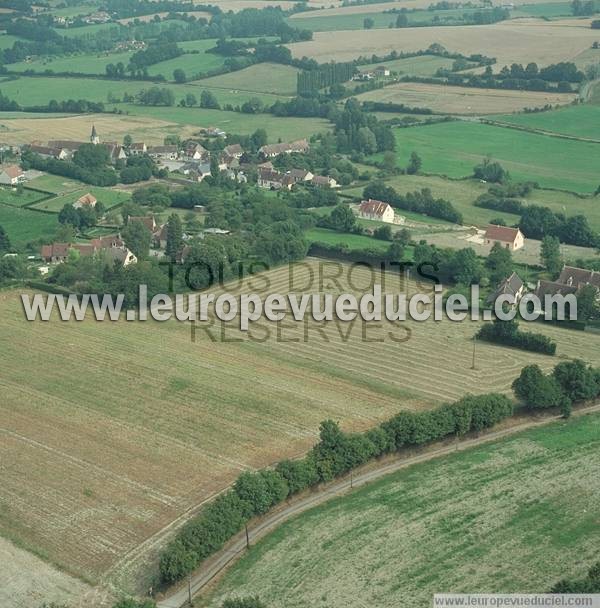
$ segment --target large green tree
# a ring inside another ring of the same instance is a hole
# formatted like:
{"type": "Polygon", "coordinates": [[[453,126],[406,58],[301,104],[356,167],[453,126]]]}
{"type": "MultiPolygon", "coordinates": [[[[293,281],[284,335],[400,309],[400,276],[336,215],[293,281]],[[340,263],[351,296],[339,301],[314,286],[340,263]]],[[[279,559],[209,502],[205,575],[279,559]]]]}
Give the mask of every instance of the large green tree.
{"type": "Polygon", "coordinates": [[[134,253],[139,260],[145,260],[148,256],[152,239],[152,235],[149,229],[140,221],[132,221],[122,230],[122,235],[128,248],[134,253]]]}
{"type": "Polygon", "coordinates": [[[167,224],[167,234],[166,255],[173,261],[183,246],[183,231],[181,219],[178,214],[171,214],[168,219],[167,224]]]}
{"type": "Polygon", "coordinates": [[[551,275],[555,277],[559,274],[563,266],[563,262],[560,250],[560,240],[554,236],[545,236],[542,240],[540,253],[541,261],[551,275]]]}
{"type": "Polygon", "coordinates": [[[511,275],[513,267],[513,263],[511,251],[497,242],[492,248],[489,255],[485,261],[485,265],[489,273],[490,281],[495,285],[511,275]]]}

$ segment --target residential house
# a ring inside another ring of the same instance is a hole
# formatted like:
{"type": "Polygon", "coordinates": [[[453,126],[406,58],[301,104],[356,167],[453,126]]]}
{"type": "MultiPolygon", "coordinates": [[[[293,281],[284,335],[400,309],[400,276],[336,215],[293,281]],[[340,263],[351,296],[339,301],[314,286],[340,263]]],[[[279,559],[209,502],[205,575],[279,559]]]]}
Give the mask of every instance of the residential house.
{"type": "Polygon", "coordinates": [[[148,150],[147,145],[143,142],[133,142],[129,147],[128,151],[130,155],[135,156],[141,156],[146,154],[148,150]]]}
{"type": "Polygon", "coordinates": [[[211,174],[210,164],[206,162],[186,162],[180,170],[183,174],[188,176],[195,181],[199,182],[211,174]]]}
{"type": "Polygon", "coordinates": [[[69,158],[69,153],[67,149],[61,148],[56,148],[34,144],[29,145],[29,151],[38,155],[44,158],[52,158],[58,160],[65,160],[69,158]]]}
{"type": "Polygon", "coordinates": [[[361,202],[358,215],[362,219],[375,220],[387,223],[394,223],[395,219],[395,214],[393,208],[387,203],[372,199],[361,202]]]}
{"type": "Polygon", "coordinates": [[[108,143],[101,144],[107,151],[112,164],[116,164],[118,161],[125,160],[127,156],[123,147],[119,144],[115,142],[106,142],[108,143]]]}
{"type": "Polygon", "coordinates": [[[265,158],[275,158],[281,154],[300,153],[305,153],[309,150],[310,146],[306,139],[302,139],[289,143],[270,144],[263,146],[259,149],[259,154],[265,158]]]}
{"type": "Polygon", "coordinates": [[[336,188],[340,187],[335,179],[328,176],[312,176],[311,183],[315,186],[322,188],[336,188]]]}
{"type": "MultiPolygon", "coordinates": [[[[286,173],[292,178],[294,184],[300,183],[309,182],[313,179],[314,175],[310,171],[303,169],[292,169],[286,173]]],[[[268,163],[272,167],[272,163],[268,163]]]]}
{"type": "Polygon", "coordinates": [[[225,147],[223,151],[226,155],[233,158],[239,159],[244,155],[244,151],[240,144],[233,144],[225,147]]]}
{"type": "Polygon", "coordinates": [[[488,297],[487,302],[489,304],[493,304],[501,295],[511,295],[514,299],[515,305],[517,304],[523,295],[525,289],[525,285],[521,278],[514,272],[510,276],[502,281],[494,292],[488,297]]]}
{"type": "Polygon", "coordinates": [[[374,70],[374,74],[378,77],[385,77],[390,76],[390,69],[385,66],[377,66],[374,70]]]}
{"type": "Polygon", "coordinates": [[[587,285],[591,285],[600,290],[600,272],[596,271],[577,268],[575,267],[565,266],[556,282],[570,286],[574,286],[579,290],[587,285]]]}
{"type": "Polygon", "coordinates": [[[489,225],[485,233],[484,239],[486,244],[492,247],[494,244],[499,243],[504,247],[512,251],[515,251],[523,248],[525,241],[524,236],[520,229],[494,225],[489,225]]]}
{"type": "Polygon", "coordinates": [[[196,142],[189,142],[185,149],[184,154],[187,159],[201,161],[208,161],[210,156],[209,151],[200,144],[196,142]]]}
{"type": "Polygon", "coordinates": [[[140,222],[146,226],[152,235],[153,246],[156,248],[161,248],[166,246],[166,224],[159,225],[157,224],[153,215],[148,216],[128,216],[128,223],[135,222],[140,222]]]}
{"type": "Polygon", "coordinates": [[[288,173],[285,174],[273,169],[268,169],[267,168],[259,170],[257,183],[259,187],[272,190],[278,190],[284,188],[291,189],[295,182],[293,177],[288,173]]]}
{"type": "Polygon", "coordinates": [[[117,262],[124,267],[137,263],[137,257],[126,247],[110,247],[102,250],[102,254],[104,255],[108,262],[113,264],[117,262]]]}
{"type": "Polygon", "coordinates": [[[42,246],[41,251],[41,257],[48,263],[60,263],[65,262],[68,258],[70,250],[78,251],[79,255],[85,257],[100,254],[105,255],[109,262],[113,263],[117,260],[124,266],[137,262],[137,258],[125,245],[120,237],[113,235],[91,240],[89,243],[54,243],[42,246]]]}
{"type": "Polygon", "coordinates": [[[148,148],[147,152],[150,157],[156,160],[177,160],[179,155],[179,150],[178,146],[172,145],[164,145],[162,146],[156,146],[148,148]]]}
{"type": "Polygon", "coordinates": [[[78,199],[73,205],[74,208],[84,208],[82,207],[90,208],[94,208],[97,203],[97,198],[90,193],[87,193],[78,199]]]}
{"type": "Polygon", "coordinates": [[[11,165],[7,165],[3,167],[0,167],[0,184],[6,185],[15,186],[25,181],[25,175],[22,169],[17,165],[13,164],[11,165]]]}
{"type": "Polygon", "coordinates": [[[215,127],[208,127],[203,129],[199,131],[210,137],[226,137],[227,133],[223,130],[219,128],[215,127]]]}

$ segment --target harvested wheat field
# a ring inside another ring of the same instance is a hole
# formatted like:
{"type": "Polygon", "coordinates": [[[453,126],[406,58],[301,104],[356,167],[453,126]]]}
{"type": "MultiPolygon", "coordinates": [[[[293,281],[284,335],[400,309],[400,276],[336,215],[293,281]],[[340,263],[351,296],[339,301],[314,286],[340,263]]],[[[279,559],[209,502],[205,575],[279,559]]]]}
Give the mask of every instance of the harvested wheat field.
{"type": "Polygon", "coordinates": [[[528,108],[538,108],[548,105],[567,105],[575,99],[576,95],[572,94],[490,89],[479,89],[417,83],[399,83],[356,96],[361,101],[374,101],[388,103],[400,103],[414,107],[425,107],[437,112],[448,114],[492,114],[500,112],[516,112],[528,108]]]}
{"type": "Polygon", "coordinates": [[[449,51],[462,53],[467,55],[479,53],[498,59],[494,69],[499,70],[504,64],[537,62],[540,66],[571,60],[583,51],[589,48],[598,37],[597,31],[591,29],[587,20],[577,20],[575,25],[570,21],[554,25],[543,20],[525,19],[506,21],[498,24],[477,26],[430,27],[324,32],[316,32],[312,41],[296,43],[289,46],[295,58],[305,56],[324,62],[332,60],[348,61],[360,55],[369,56],[373,54],[383,55],[394,51],[414,51],[426,49],[433,43],[440,43],[449,51]]]}
{"type": "Polygon", "coordinates": [[[88,141],[92,124],[94,124],[104,141],[116,141],[121,142],[125,134],[130,134],[135,141],[142,140],[149,144],[162,144],[165,136],[171,134],[176,134],[189,137],[197,128],[191,127],[187,130],[179,124],[148,118],[133,116],[101,115],[81,115],[61,117],[48,117],[4,118],[0,118],[0,131],[3,141],[12,144],[20,144],[37,140],[44,142],[54,139],[88,141]]]}
{"type": "MultiPolygon", "coordinates": [[[[363,326],[357,323],[282,323],[279,328],[263,320],[253,328],[254,341],[231,325],[224,332],[198,323],[193,343],[189,323],[68,322],[26,323],[15,291],[0,294],[3,338],[0,417],[1,459],[0,533],[27,547],[35,547],[50,561],[91,582],[138,590],[147,589],[158,549],[202,502],[227,486],[241,471],[305,452],[316,440],[320,420],[332,417],[348,430],[363,430],[403,408],[417,409],[456,399],[469,392],[507,391],[523,365],[537,362],[548,370],[558,359],[484,344],[477,345],[477,370],[471,370],[472,337],[477,328],[475,323],[406,323],[404,328],[385,323],[363,326]]],[[[313,260],[293,267],[293,285],[286,266],[227,288],[228,293],[319,292],[318,284],[308,280],[319,276],[319,262],[313,260]]],[[[560,356],[575,357],[584,352],[591,363],[600,364],[600,340],[588,334],[543,327],[535,328],[558,339],[560,356]]],[[[329,277],[341,268],[340,286],[329,291],[366,293],[371,283],[382,279],[359,267],[352,270],[329,263],[325,270],[329,277]]],[[[398,276],[385,275],[387,290],[397,292],[401,287],[398,276]]]]}

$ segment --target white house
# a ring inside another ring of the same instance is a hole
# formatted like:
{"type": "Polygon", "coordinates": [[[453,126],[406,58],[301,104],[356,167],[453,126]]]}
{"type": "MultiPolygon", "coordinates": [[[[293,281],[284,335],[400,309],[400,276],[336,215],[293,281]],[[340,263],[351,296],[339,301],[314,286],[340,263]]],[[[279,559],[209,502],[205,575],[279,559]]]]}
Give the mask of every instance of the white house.
{"type": "Polygon", "coordinates": [[[370,199],[367,201],[362,201],[359,208],[359,217],[363,219],[375,220],[387,223],[394,223],[395,215],[393,208],[387,203],[376,200],[370,199]]]}
{"type": "Polygon", "coordinates": [[[489,225],[486,231],[484,238],[486,244],[492,247],[494,244],[499,243],[504,247],[512,251],[518,250],[524,247],[525,237],[518,228],[512,228],[504,226],[493,225],[489,225]]]}

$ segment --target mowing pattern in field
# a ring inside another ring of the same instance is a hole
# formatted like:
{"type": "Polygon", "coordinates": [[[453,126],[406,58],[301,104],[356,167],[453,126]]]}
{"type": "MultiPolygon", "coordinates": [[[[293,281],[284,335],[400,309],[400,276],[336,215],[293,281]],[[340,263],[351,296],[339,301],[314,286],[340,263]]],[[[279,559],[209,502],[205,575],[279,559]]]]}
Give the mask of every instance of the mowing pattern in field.
{"type": "MultiPolygon", "coordinates": [[[[364,329],[358,324],[282,324],[278,343],[274,324],[261,323],[253,335],[263,342],[251,342],[232,326],[224,332],[228,340],[242,338],[241,342],[223,342],[217,329],[211,330],[215,343],[199,325],[195,343],[191,343],[189,326],[177,323],[25,322],[14,291],[0,295],[3,330],[0,444],[4,466],[0,474],[0,532],[41,551],[58,564],[94,580],[111,568],[123,555],[191,507],[225,486],[240,470],[301,453],[314,443],[320,420],[329,417],[340,421],[344,429],[364,429],[402,408],[421,408],[473,392],[509,389],[510,383],[524,364],[537,362],[548,368],[554,359],[482,344],[478,346],[478,369],[471,370],[471,338],[477,326],[471,323],[408,323],[406,329],[385,324],[364,329]],[[401,344],[390,340],[389,331],[401,339],[410,338],[401,344]]],[[[318,291],[317,261],[294,267],[292,286],[288,267],[254,277],[248,284],[230,287],[229,292],[285,293],[318,291]]],[[[552,327],[541,330],[559,339],[559,354],[600,361],[600,340],[583,333],[565,333],[552,327]]],[[[374,277],[362,267],[331,291],[364,293],[374,277]]],[[[127,560],[110,572],[124,584],[122,572],[128,568],[127,560]]],[[[398,290],[398,277],[388,277],[387,290],[398,290]]],[[[336,267],[328,266],[326,275],[336,274],[336,267]]]]}
{"type": "Polygon", "coordinates": [[[226,576],[209,605],[218,607],[225,597],[260,594],[261,599],[272,608],[363,606],[419,608],[430,607],[434,592],[544,593],[560,578],[583,575],[597,558],[597,547],[600,540],[598,470],[600,466],[600,416],[595,415],[520,434],[513,438],[412,467],[310,511],[289,522],[258,544],[226,576]]]}
{"type": "Polygon", "coordinates": [[[399,129],[395,131],[397,142],[399,166],[406,166],[411,152],[415,151],[423,158],[423,172],[436,173],[453,177],[463,177],[472,175],[474,166],[480,163],[487,156],[491,156],[505,167],[515,180],[536,181],[542,186],[569,190],[582,193],[594,192],[598,185],[598,169],[600,165],[600,144],[562,139],[500,127],[462,121],[399,129]]]}
{"type": "Polygon", "coordinates": [[[438,113],[459,114],[491,114],[501,112],[508,112],[519,111],[525,108],[537,108],[549,105],[565,105],[572,102],[575,94],[568,94],[516,91],[508,91],[492,89],[479,89],[418,83],[399,83],[362,94],[356,97],[362,101],[368,100],[372,101],[398,103],[414,107],[426,107],[438,113]]]}
{"type": "MultiPolygon", "coordinates": [[[[264,93],[272,93],[282,95],[296,95],[296,77],[299,70],[290,66],[264,63],[251,66],[245,69],[201,80],[195,84],[216,89],[228,89],[264,93]]],[[[220,94],[215,90],[216,95],[220,94]]]]}

